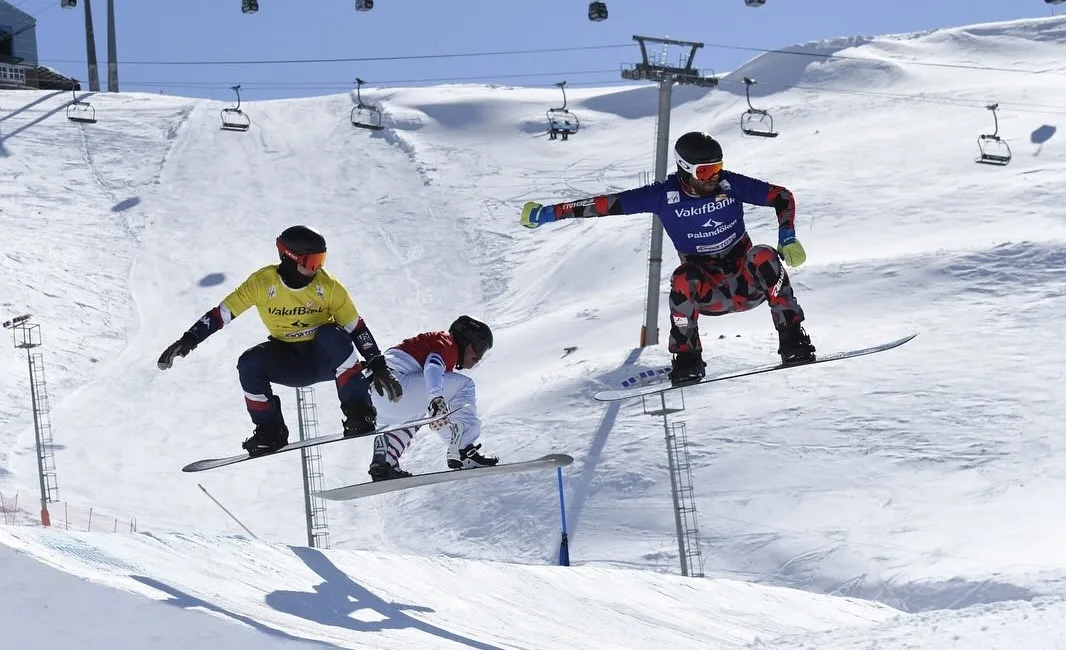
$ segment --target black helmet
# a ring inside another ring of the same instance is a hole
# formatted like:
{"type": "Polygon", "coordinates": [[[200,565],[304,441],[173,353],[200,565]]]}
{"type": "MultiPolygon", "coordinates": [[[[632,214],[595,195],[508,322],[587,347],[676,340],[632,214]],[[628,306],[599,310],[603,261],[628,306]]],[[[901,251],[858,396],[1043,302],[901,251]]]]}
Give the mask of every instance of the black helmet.
{"type": "Polygon", "coordinates": [[[458,368],[461,366],[466,346],[471,345],[480,359],[493,346],[493,335],[488,325],[469,316],[463,314],[450,325],[449,332],[456,342],[460,352],[458,368]]]}
{"type": "Polygon", "coordinates": [[[723,152],[720,144],[711,136],[704,132],[693,131],[684,134],[677,139],[674,146],[675,156],[679,176],[686,181],[691,178],[695,171],[697,166],[710,163],[721,163],[723,159],[723,152]]]}
{"type": "Polygon", "coordinates": [[[315,229],[304,225],[296,225],[285,229],[276,240],[277,247],[282,261],[289,260],[310,271],[316,271],[324,264],[325,256],[327,250],[325,240],[321,233],[315,229]]]}

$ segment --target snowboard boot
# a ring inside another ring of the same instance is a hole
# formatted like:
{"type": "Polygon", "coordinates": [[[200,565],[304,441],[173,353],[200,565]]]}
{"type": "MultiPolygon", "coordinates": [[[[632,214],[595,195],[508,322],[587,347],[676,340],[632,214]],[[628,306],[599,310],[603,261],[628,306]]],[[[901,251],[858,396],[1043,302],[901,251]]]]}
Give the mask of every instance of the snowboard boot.
{"type": "Polygon", "coordinates": [[[779,352],[783,364],[797,364],[815,361],[815,349],[808,336],[799,322],[795,322],[778,329],[779,339],[779,352]]]}
{"type": "Polygon", "coordinates": [[[353,401],[340,405],[345,418],[342,422],[344,437],[350,437],[363,435],[373,432],[377,426],[376,420],[377,410],[369,399],[365,401],[353,401]]]}
{"type": "Polygon", "coordinates": [[[451,437],[447,452],[447,466],[451,469],[467,469],[497,465],[499,461],[498,457],[482,455],[479,451],[481,444],[476,445],[469,443],[461,447],[463,437],[464,427],[463,422],[450,422],[451,437]]]}
{"type": "Polygon", "coordinates": [[[275,422],[263,423],[256,425],[253,435],[243,442],[242,446],[248,453],[252,457],[273,453],[285,446],[288,441],[288,430],[283,421],[279,420],[275,422]]]}
{"type": "Polygon", "coordinates": [[[668,376],[673,386],[679,386],[697,382],[704,378],[706,365],[702,358],[702,353],[698,351],[677,352],[672,359],[672,367],[668,376]]]}
{"type": "Polygon", "coordinates": [[[368,473],[374,482],[399,478],[404,478],[412,476],[411,473],[401,469],[396,465],[393,464],[385,453],[375,453],[369,466],[368,473]]]}
{"type": "Polygon", "coordinates": [[[451,448],[450,447],[447,462],[449,468],[454,470],[469,469],[496,466],[499,462],[499,458],[495,456],[485,455],[480,453],[481,444],[476,445],[471,443],[459,450],[457,456],[453,456],[451,448]]]}

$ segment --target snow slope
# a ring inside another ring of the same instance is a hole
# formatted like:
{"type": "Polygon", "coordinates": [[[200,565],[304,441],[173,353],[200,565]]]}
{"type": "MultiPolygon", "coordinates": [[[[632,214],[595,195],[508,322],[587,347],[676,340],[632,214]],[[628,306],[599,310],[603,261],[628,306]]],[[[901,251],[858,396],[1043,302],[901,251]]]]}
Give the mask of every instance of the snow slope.
{"type": "MultiPolygon", "coordinates": [[[[348,95],[247,104],[254,126],[244,135],[218,130],[219,103],[140,94],[92,95],[100,122],[86,127],[64,121],[64,94],[0,91],[0,214],[7,244],[0,258],[0,321],[28,311],[41,326],[61,497],[105,517],[133,517],[151,535],[228,535],[242,531],[196,487],[201,482],[265,542],[302,544],[304,523],[298,461],[283,456],[193,477],[176,471],[191,459],[235,452],[249,430],[234,367],[238,353],[264,336],[254,315],[238,319],[164,374],[154,367],[159,352],[254,269],[272,260],[275,233],[299,221],[319,226],[330,241],[329,268],[346,283],[379,341],[390,343],[424,329],[444,328],[461,312],[486,318],[497,333],[493,353],[475,370],[487,449],[513,460],[564,450],[578,459],[565,473],[572,560],[585,571],[624,568],[676,573],[678,563],[661,420],[642,415],[639,404],[602,405],[589,395],[639,371],[667,364],[665,290],[661,296],[661,344],[636,350],[643,311],[649,220],[646,216],[563,223],[528,232],[516,223],[523,201],[569,199],[635,186],[653,166],[654,86],[573,89],[567,96],[583,130],[565,143],[545,139],[543,112],[556,101],[554,90],[469,85],[375,90],[389,127],[377,134],[350,127],[348,95]]],[[[1066,102],[1060,83],[1066,19],[1050,18],[893,36],[829,40],[758,57],[710,90],[675,89],[671,134],[705,128],[721,138],[730,168],[791,187],[799,202],[798,231],[809,261],[791,272],[819,352],[869,344],[918,330],[917,340],[884,355],[685,391],[685,410],[672,418],[687,430],[706,575],[876,600],[911,613],[1019,600],[1026,605],[976,607],[944,621],[1015,628],[1058,612],[1065,556],[1058,513],[1066,486],[1060,429],[1065,353],[1060,345],[1066,230],[1058,201],[1066,154],[1056,133],[1066,102]],[[745,74],[759,80],[752,102],[773,112],[781,136],[770,141],[740,137],[745,74]],[[992,102],[1015,159],[1006,169],[974,165],[976,135],[992,131],[992,102]]],[[[558,548],[558,506],[553,475],[528,474],[406,492],[328,507],[332,546],[346,551],[550,565],[558,548]]],[[[0,489],[34,511],[36,473],[24,354],[11,348],[0,360],[0,489]]],[[[702,324],[712,372],[771,361],[776,343],[765,307],[702,324]]],[[[353,442],[322,449],[327,486],[364,480],[370,443],[353,442]]],[[[412,471],[441,468],[444,445],[426,433],[404,459],[412,471]]],[[[322,432],[334,431],[340,418],[331,386],[316,390],[322,432]]],[[[773,213],[754,207],[747,222],[756,241],[774,242],[773,213]]],[[[290,424],[295,421],[295,397],[281,392],[290,424]]],[[[808,642],[847,644],[849,631],[808,642]]],[[[884,639],[900,638],[912,627],[888,627],[884,639]]]]}

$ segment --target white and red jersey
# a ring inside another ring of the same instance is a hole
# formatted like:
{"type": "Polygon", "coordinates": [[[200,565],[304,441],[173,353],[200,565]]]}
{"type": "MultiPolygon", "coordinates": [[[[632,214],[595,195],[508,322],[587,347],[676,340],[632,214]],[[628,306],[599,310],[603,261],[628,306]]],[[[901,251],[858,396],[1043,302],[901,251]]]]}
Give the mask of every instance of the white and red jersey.
{"type": "MultiPolygon", "coordinates": [[[[415,335],[388,349],[384,353],[388,365],[402,386],[403,394],[400,402],[392,402],[371,390],[371,396],[378,411],[378,423],[406,421],[426,415],[429,402],[436,397],[443,397],[451,409],[467,403],[466,408],[450,416],[449,420],[462,424],[461,446],[476,442],[480,435],[480,420],[477,414],[475,385],[473,379],[455,370],[459,359],[459,351],[454,339],[448,331],[431,331],[415,335]]],[[[395,461],[410,443],[416,431],[408,429],[401,431],[384,434],[389,446],[389,454],[395,461]]],[[[438,431],[443,441],[447,443],[451,432],[447,426],[438,431]]]]}
{"type": "Polygon", "coordinates": [[[444,373],[454,371],[459,359],[458,347],[450,333],[446,331],[432,331],[422,333],[407,339],[387,350],[385,354],[389,366],[396,375],[422,374],[425,380],[426,392],[430,399],[444,394],[444,373]]]}

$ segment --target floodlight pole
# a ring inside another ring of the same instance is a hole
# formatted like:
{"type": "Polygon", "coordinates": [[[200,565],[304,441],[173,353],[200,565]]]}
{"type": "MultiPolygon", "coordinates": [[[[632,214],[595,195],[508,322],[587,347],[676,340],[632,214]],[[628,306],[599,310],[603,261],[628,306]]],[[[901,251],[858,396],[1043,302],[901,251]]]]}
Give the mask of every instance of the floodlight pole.
{"type": "MultiPolygon", "coordinates": [[[[643,62],[622,69],[622,79],[655,81],[659,83],[659,100],[656,131],[655,181],[661,181],[665,179],[669,162],[671,97],[673,84],[692,85],[711,88],[718,86],[718,80],[713,74],[705,76],[692,66],[696,50],[703,47],[703,43],[633,35],[633,39],[639,43],[643,62]],[[649,63],[646,42],[690,47],[684,66],[676,67],[649,63]]],[[[659,292],[662,261],[663,229],[658,216],[653,215],[650,247],[645,321],[641,330],[640,347],[658,344],[657,314],[659,305],[659,292]]]]}
{"type": "Polygon", "coordinates": [[[49,422],[46,389],[43,372],[43,357],[31,351],[41,345],[41,334],[39,324],[29,322],[32,316],[26,314],[8,320],[0,324],[4,329],[11,329],[14,346],[18,349],[26,349],[30,383],[31,409],[33,418],[40,492],[41,520],[42,526],[50,526],[50,516],[47,505],[58,500],[58,491],[51,426],[49,422]]]}

